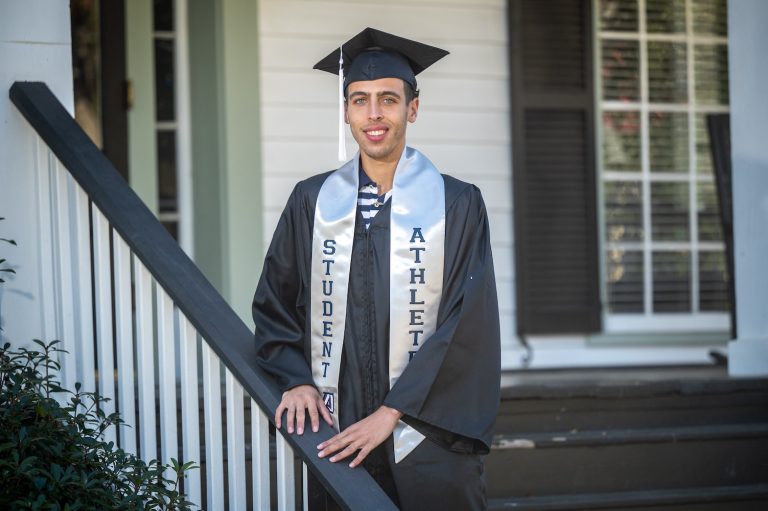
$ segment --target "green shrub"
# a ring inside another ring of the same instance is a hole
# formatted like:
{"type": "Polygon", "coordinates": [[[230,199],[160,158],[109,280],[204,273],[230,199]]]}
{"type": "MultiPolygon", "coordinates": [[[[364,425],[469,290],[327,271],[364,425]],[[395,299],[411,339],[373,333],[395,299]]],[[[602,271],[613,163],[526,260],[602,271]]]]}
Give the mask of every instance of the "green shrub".
{"type": "Polygon", "coordinates": [[[74,392],[63,389],[56,378],[59,371],[57,341],[48,344],[35,340],[41,351],[22,349],[11,351],[9,343],[0,348],[0,509],[7,510],[156,510],[189,510],[193,504],[185,500],[179,489],[184,472],[192,467],[192,462],[181,465],[174,459],[170,465],[162,465],[156,459],[148,463],[103,440],[103,432],[121,422],[117,414],[104,415],[101,404],[106,400],[95,393],[82,392],[78,383],[74,392]],[[173,473],[174,480],[164,477],[173,473]]]}

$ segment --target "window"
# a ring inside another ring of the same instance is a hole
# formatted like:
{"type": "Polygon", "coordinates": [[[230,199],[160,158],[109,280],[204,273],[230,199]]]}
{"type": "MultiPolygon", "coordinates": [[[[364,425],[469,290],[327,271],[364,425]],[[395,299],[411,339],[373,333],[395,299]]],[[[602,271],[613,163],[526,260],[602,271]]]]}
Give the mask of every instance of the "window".
{"type": "Polygon", "coordinates": [[[597,28],[597,61],[600,70],[597,82],[598,166],[601,188],[604,327],[607,332],[646,330],[726,330],[728,326],[727,270],[706,123],[707,113],[728,112],[727,14],[725,0],[595,0],[597,28]]]}
{"type": "Polygon", "coordinates": [[[174,237],[179,240],[179,196],[177,183],[176,144],[177,135],[175,58],[176,36],[174,29],[174,0],[154,0],[153,20],[154,28],[155,97],[156,101],[156,124],[158,187],[159,219],[174,237]]]}

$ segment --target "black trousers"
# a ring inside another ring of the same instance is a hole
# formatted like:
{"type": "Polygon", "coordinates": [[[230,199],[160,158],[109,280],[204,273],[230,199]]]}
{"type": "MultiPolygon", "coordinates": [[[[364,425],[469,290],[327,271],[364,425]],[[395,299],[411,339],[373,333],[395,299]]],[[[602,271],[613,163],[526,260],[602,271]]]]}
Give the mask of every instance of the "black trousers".
{"type": "MultiPolygon", "coordinates": [[[[368,469],[372,476],[398,507],[403,511],[481,511],[487,508],[484,467],[484,456],[454,452],[428,439],[423,440],[407,457],[398,463],[394,462],[392,441],[391,438],[369,455],[380,459],[386,463],[374,463],[368,469]]],[[[309,486],[310,502],[309,511],[334,511],[340,509],[310,473],[309,486]]]]}

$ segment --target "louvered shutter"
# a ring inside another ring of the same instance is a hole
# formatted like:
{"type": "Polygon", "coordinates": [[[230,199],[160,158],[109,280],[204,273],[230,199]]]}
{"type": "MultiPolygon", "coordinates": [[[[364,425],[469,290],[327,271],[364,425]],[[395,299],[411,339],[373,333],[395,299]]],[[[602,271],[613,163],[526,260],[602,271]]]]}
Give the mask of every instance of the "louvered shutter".
{"type": "Polygon", "coordinates": [[[591,332],[600,330],[600,319],[596,200],[591,2],[587,0],[510,0],[510,29],[513,123],[513,146],[518,330],[521,335],[532,334],[591,332]]]}

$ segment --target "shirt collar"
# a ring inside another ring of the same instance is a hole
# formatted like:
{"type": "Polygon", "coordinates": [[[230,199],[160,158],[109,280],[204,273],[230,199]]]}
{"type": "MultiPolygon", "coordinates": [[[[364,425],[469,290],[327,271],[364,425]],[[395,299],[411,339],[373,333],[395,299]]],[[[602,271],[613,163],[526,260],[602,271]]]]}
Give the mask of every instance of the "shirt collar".
{"type": "Polygon", "coordinates": [[[362,187],[371,185],[373,186],[377,186],[377,185],[365,172],[362,167],[359,167],[359,187],[362,188],[362,187]]]}

